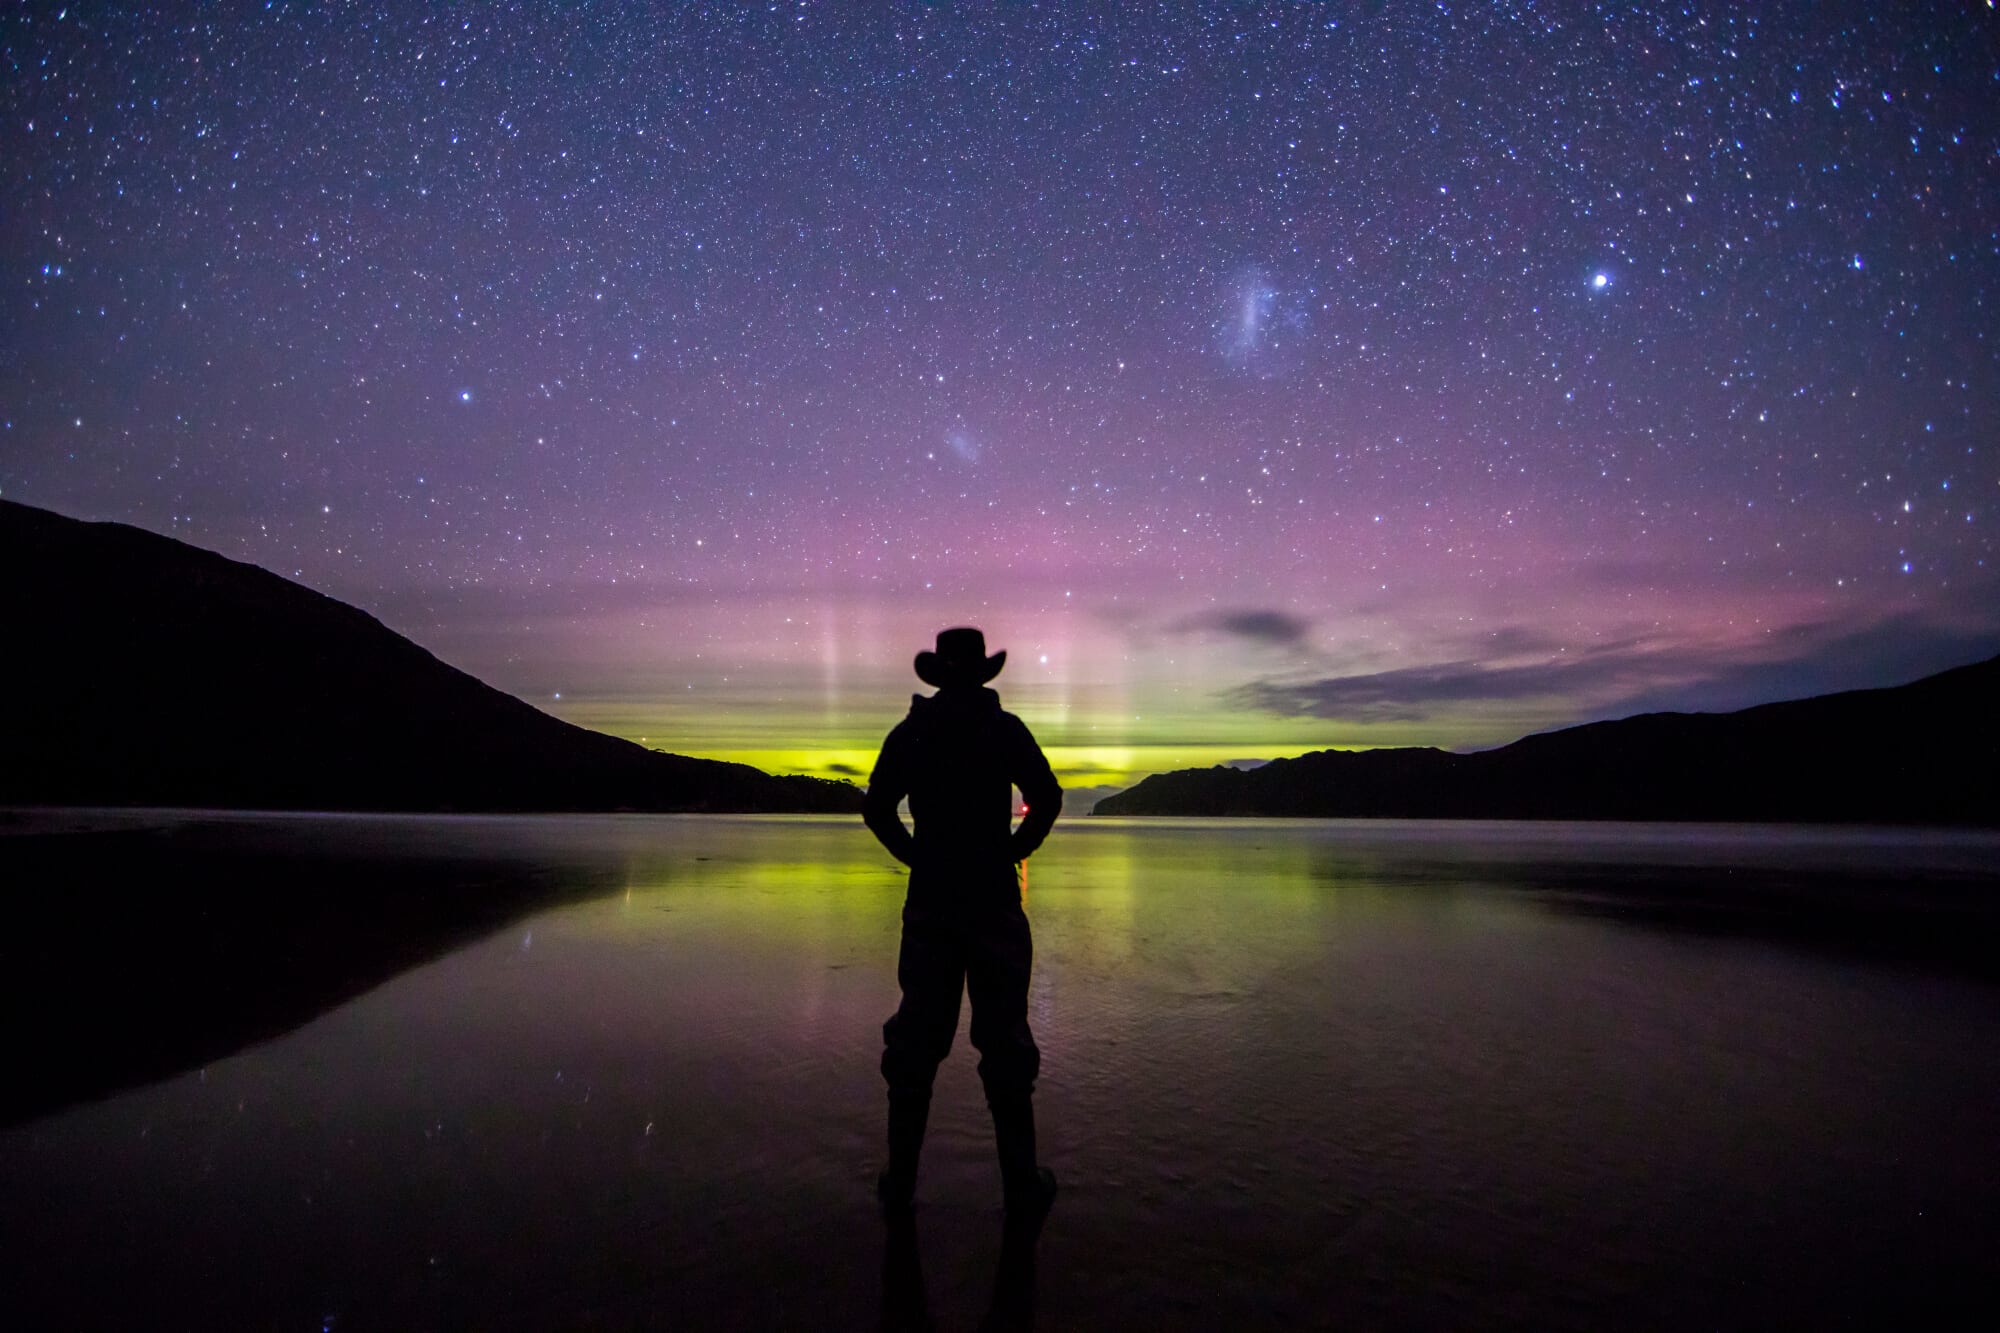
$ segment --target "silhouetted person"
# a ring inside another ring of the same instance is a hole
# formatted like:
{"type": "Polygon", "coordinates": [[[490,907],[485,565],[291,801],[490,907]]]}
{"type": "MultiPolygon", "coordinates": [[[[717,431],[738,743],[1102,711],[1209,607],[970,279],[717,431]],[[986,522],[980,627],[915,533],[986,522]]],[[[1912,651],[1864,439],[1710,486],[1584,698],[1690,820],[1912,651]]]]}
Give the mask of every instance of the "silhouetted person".
{"type": "Polygon", "coordinates": [[[869,782],[863,819],[892,855],[911,867],[898,965],[902,1004],[884,1026],[883,1074],[889,1089],[889,1165],[877,1182],[880,1199],[893,1210],[911,1203],[936,1069],[948,1052],[956,1029],[961,993],[970,992],[971,1038],[992,1117],[1008,1212],[1039,1218],[1053,1199],[1057,1182],[1037,1161],[1032,1093],[1041,1060],[1026,1015],[1033,945],[1022,902],[1019,866],[1045,839],[1060,809],[1061,790],[1033,736],[986,685],[1004,666],[1005,651],[987,657],[981,631],[955,627],[938,633],[935,652],[918,652],[914,670],[937,694],[913,697],[910,714],[889,733],[869,782]],[[1018,828],[1012,828],[1012,787],[1020,788],[1028,808],[1018,828]],[[915,834],[903,825],[897,806],[908,795],[915,834]]]}

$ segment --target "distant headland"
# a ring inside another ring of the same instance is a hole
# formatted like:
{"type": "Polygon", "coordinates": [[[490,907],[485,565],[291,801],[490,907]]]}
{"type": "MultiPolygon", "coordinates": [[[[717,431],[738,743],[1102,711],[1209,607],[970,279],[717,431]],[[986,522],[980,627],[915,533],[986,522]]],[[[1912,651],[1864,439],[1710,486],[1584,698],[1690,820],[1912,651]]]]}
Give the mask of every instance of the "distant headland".
{"type": "Polygon", "coordinates": [[[559,720],[454,668],[361,611],[262,569],[128,525],[86,522],[0,500],[0,618],[9,640],[0,668],[10,721],[0,736],[0,804],[137,805],[401,811],[570,811],[859,812],[861,792],[849,783],[769,774],[749,766],[662,753],[559,720]]]}
{"type": "MultiPolygon", "coordinates": [[[[259,568],[125,524],[86,522],[0,500],[0,619],[10,639],[0,669],[11,720],[0,736],[0,804],[419,811],[859,812],[861,791],[845,781],[774,776],[747,765],[663,753],[559,720],[447,664],[362,611],[259,568]]],[[[1684,820],[2000,825],[2000,657],[1890,688],[1854,691],[1718,714],[1656,713],[1533,735],[1498,749],[1466,754],[1423,748],[1315,752],[1249,769],[1220,768],[1159,773],[1095,804],[1098,815],[1684,820]]]]}
{"type": "Polygon", "coordinates": [[[2000,823],[2000,767],[1994,760],[2000,735],[2000,656],[1895,687],[1846,692],[1719,714],[1654,713],[1533,735],[1492,751],[1459,754],[1427,747],[1315,752],[1245,770],[1222,767],[1157,774],[1094,805],[1098,815],[1757,821],[1995,826],[2000,823]]]}

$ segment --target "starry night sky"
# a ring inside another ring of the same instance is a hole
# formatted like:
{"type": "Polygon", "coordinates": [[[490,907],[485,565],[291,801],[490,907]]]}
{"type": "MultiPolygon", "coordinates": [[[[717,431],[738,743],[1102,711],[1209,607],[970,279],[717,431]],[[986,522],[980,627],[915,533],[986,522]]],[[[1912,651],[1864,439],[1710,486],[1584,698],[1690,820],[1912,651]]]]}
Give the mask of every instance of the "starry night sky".
{"type": "Polygon", "coordinates": [[[366,609],[457,665],[567,718],[671,749],[820,773],[862,769],[917,685],[908,660],[944,624],[978,623],[1011,660],[997,684],[1077,787],[1162,768],[1352,744],[1491,745],[1537,728],[1665,706],[1718,708],[1908,678],[2000,650],[1994,540],[2000,469],[2000,18],[1976,5],[1326,5],[1275,6],[692,6],[24,6],[5,18],[0,123],[0,492],[76,516],[129,521],[275,570],[366,609]]]}

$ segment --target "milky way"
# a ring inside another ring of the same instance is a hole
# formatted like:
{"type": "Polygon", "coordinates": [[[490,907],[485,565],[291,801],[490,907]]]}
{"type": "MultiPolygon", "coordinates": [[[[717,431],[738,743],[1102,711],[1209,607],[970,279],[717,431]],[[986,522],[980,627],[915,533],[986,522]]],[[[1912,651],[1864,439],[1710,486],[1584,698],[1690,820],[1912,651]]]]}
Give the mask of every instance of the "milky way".
{"type": "Polygon", "coordinates": [[[1345,744],[1490,744],[1534,728],[1660,706],[1715,707],[1905,678],[2000,649],[1993,543],[2000,396],[1992,313],[2000,271],[2000,24],[1990,8],[1874,6],[1318,6],[1002,7],[389,6],[25,7],[4,20],[0,487],[9,498],[165,531],[351,600],[455,663],[560,715],[666,747],[818,772],[860,767],[914,684],[908,658],[946,623],[975,622],[1012,655],[999,684],[1081,786],[1166,766],[1345,744]]]}

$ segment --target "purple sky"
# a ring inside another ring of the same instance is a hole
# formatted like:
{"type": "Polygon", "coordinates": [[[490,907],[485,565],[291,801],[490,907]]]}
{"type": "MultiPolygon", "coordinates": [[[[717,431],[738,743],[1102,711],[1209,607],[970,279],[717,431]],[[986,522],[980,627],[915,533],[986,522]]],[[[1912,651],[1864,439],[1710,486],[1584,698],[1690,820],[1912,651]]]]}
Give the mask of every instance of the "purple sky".
{"type": "Polygon", "coordinates": [[[857,7],[769,6],[166,7],[122,12],[32,4],[1,19],[0,214],[10,278],[0,289],[0,489],[10,499],[147,526],[270,568],[367,609],[451,661],[556,713],[667,748],[822,773],[862,768],[916,684],[908,660],[944,624],[976,623],[1011,654],[1002,694],[1036,728],[1071,785],[1117,785],[1153,769],[1351,744],[1489,745],[1546,726],[1664,706],[1716,708],[1911,677],[2000,650],[1993,544],[2000,416],[1993,308],[2000,276],[2000,24],[1989,10],[1826,4],[1763,6],[1380,6],[857,7]]]}

